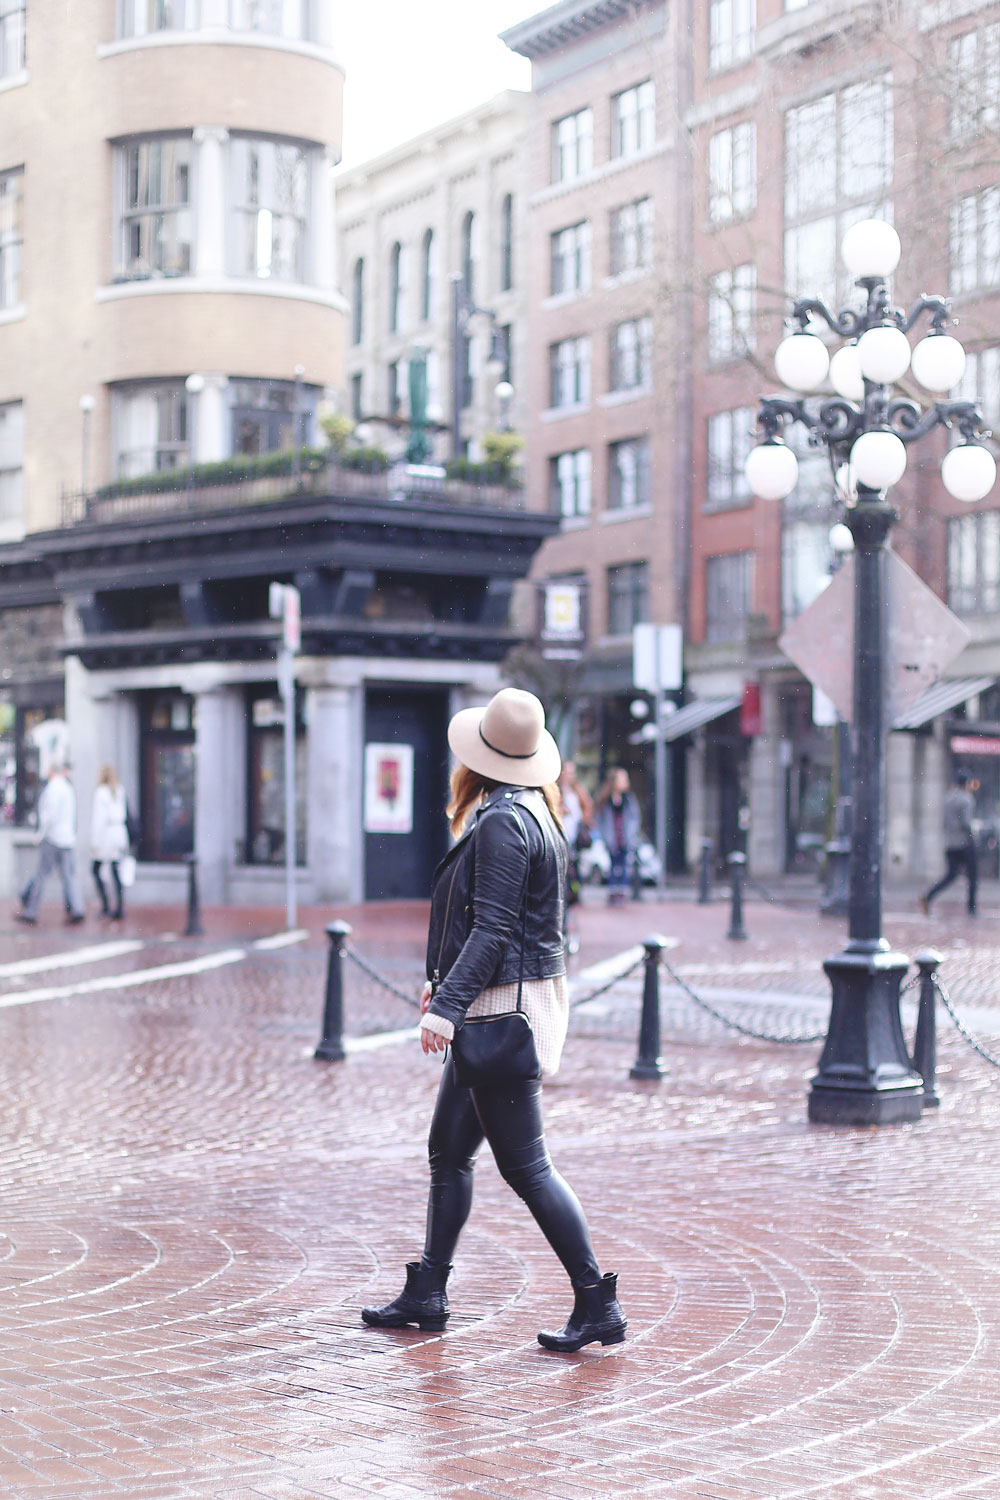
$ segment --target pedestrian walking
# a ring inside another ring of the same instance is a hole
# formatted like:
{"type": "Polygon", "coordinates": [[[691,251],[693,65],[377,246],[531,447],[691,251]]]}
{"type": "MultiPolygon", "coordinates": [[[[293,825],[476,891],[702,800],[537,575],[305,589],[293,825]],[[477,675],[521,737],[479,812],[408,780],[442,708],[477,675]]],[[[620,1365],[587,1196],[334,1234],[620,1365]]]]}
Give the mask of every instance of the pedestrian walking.
{"type": "Polygon", "coordinates": [[[446,1286],[458,1240],[471,1208],[475,1159],[485,1138],[503,1177],[528,1207],[568,1275],[574,1291],[574,1307],[562,1330],[537,1334],[544,1348],[569,1353],[596,1341],[609,1345],[623,1341],[627,1322],[616,1297],[617,1276],[600,1272],[581,1204],[551,1162],[545,1142],[541,1107],[542,1079],[558,1068],[568,1021],[568,997],[561,929],[567,846],[558,819],[560,757],[536,696],[516,689],[502,689],[485,708],[464,709],[452,718],[447,737],[458,762],[452,773],[448,817],[456,842],[436,870],[432,889],[427,958],[428,981],[421,998],[421,1042],[425,1053],[447,1053],[429,1137],[430,1189],[424,1250],[421,1259],[407,1264],[405,1289],[387,1306],[363,1308],[362,1320],[375,1327],[396,1328],[415,1322],[423,1330],[443,1330],[450,1314],[446,1286]]]}
{"type": "Polygon", "coordinates": [[[622,904],[626,899],[630,886],[630,880],[637,858],[637,849],[641,834],[641,820],[637,801],[630,789],[630,781],[628,771],[619,767],[610,771],[597,798],[595,817],[595,829],[607,848],[610,859],[608,886],[608,904],[622,904]]]}
{"type": "Polygon", "coordinates": [[[86,919],[75,870],[76,816],[76,797],[64,765],[56,763],[51,766],[46,784],[40,796],[37,810],[40,838],[38,862],[34,876],[21,895],[21,908],[15,914],[18,920],[35,925],[45,885],[53,870],[57,870],[61,881],[68,923],[81,923],[86,919]]]}
{"type": "Polygon", "coordinates": [[[960,770],[955,773],[953,784],[944,801],[943,820],[946,872],[942,879],[920,898],[920,907],[925,915],[929,914],[931,901],[964,873],[967,881],[967,909],[969,915],[977,916],[977,854],[974,835],[975,802],[972,792],[968,790],[969,777],[965,771],[960,770]]]}
{"type": "Polygon", "coordinates": [[[123,888],[120,865],[129,851],[128,814],[126,794],[113,767],[106,764],[100,768],[98,783],[93,799],[91,819],[91,841],[92,875],[99,897],[103,916],[119,921],[124,917],[123,888]],[[103,864],[108,864],[114,889],[115,901],[112,909],[102,874],[103,864]]]}
{"type": "Polygon", "coordinates": [[[575,762],[564,760],[558,782],[561,799],[561,818],[568,851],[568,862],[565,897],[564,928],[564,941],[567,953],[574,954],[579,950],[579,941],[571,926],[570,911],[580,902],[582,886],[579,857],[581,852],[591,846],[590,826],[593,816],[593,803],[589,793],[577,776],[575,762]]]}

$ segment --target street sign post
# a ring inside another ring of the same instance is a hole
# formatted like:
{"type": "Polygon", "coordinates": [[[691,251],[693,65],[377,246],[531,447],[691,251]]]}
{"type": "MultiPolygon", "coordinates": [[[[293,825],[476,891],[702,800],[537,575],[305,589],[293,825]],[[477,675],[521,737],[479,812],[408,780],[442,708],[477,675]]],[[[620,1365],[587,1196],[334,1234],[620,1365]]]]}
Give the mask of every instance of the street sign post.
{"type": "Polygon", "coordinates": [[[633,684],[637,688],[654,694],[656,845],[660,866],[661,889],[665,883],[667,868],[668,788],[666,743],[663,732],[665,693],[680,688],[683,678],[683,638],[681,626],[674,624],[660,625],[644,623],[633,626],[633,684]]]}
{"type": "Polygon", "coordinates": [[[294,929],[297,920],[296,863],[295,728],[295,656],[301,645],[301,606],[299,590],[293,586],[272,582],[269,588],[269,615],[282,620],[282,642],[278,657],[278,684],[284,712],[284,774],[286,897],[286,923],[288,930],[294,929]]]}

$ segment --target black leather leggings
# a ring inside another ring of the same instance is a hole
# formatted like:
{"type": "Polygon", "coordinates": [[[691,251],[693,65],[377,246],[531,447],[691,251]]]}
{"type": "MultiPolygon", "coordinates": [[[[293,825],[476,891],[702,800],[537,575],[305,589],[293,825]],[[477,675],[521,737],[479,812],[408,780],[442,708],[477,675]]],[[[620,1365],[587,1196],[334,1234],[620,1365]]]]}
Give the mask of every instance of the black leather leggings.
{"type": "Polygon", "coordinates": [[[574,1285],[592,1285],[601,1279],[585,1218],[577,1196],[554,1168],[545,1143],[541,1109],[541,1084],[539,1080],[471,1090],[457,1086],[450,1051],[445,1065],[428,1141],[431,1179],[423,1265],[440,1267],[451,1263],[457,1243],[471,1208],[475,1160],[484,1139],[489,1143],[501,1175],[526,1204],[574,1285]]]}

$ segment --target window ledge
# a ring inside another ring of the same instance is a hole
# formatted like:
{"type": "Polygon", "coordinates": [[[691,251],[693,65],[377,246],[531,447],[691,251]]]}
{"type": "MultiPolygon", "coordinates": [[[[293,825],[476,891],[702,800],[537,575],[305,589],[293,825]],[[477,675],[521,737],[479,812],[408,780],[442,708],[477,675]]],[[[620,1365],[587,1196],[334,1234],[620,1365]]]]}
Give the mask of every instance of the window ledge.
{"type": "Polygon", "coordinates": [[[23,303],[19,303],[9,308],[0,309],[0,326],[11,324],[24,320],[27,314],[27,306],[23,303]]]}
{"type": "Polygon", "coordinates": [[[652,267],[643,266],[632,268],[604,278],[601,283],[602,290],[615,290],[634,282],[649,278],[652,274],[652,267]]]}
{"type": "Polygon", "coordinates": [[[615,407],[628,404],[639,399],[651,396],[653,393],[651,385],[643,385],[621,390],[615,390],[604,393],[597,398],[597,404],[602,407],[615,407]]]}
{"type": "Polygon", "coordinates": [[[28,73],[26,68],[18,71],[0,79],[0,92],[3,92],[24,86],[28,83],[28,73]]]}
{"type": "Polygon", "coordinates": [[[614,158],[594,168],[589,172],[565,181],[550,184],[532,194],[528,205],[535,207],[581,189],[588,189],[600,181],[627,171],[634,166],[667,154],[674,148],[674,141],[671,136],[656,142],[653,147],[627,158],[614,158]]]}
{"type": "Polygon", "coordinates": [[[741,497],[723,500],[707,501],[702,505],[702,515],[725,514],[737,510],[752,508],[753,502],[752,496],[741,497]]]}
{"type": "Polygon", "coordinates": [[[714,66],[710,65],[706,71],[709,79],[714,80],[752,65],[754,61],[759,48],[752,47],[749,51],[732,60],[714,66]]]}
{"type": "Polygon", "coordinates": [[[653,508],[651,504],[631,508],[625,507],[608,509],[600,513],[599,520],[602,525],[613,524],[630,521],[648,519],[653,515],[653,508]]]}
{"type": "Polygon", "coordinates": [[[95,289],[95,300],[100,303],[162,295],[193,294],[268,296],[322,305],[346,313],[348,309],[347,299],[340,294],[308,285],[215,276],[189,276],[185,277],[167,277],[110,283],[95,289]]]}
{"type": "Polygon", "coordinates": [[[18,542],[24,539],[26,532],[23,520],[8,520],[0,521],[0,543],[18,542]]]}
{"type": "Polygon", "coordinates": [[[714,219],[710,216],[703,222],[703,233],[713,235],[721,232],[730,227],[747,224],[755,216],[758,204],[754,203],[750,208],[739,212],[734,212],[726,217],[714,219]]]}
{"type": "Polygon", "coordinates": [[[152,47],[156,48],[198,45],[242,46],[271,49],[299,55],[343,69],[331,48],[315,43],[250,32],[235,32],[226,27],[206,27],[198,30],[157,32],[140,37],[130,37],[99,45],[96,50],[99,60],[152,47]]]}
{"type": "Polygon", "coordinates": [[[757,54],[762,57],[784,56],[814,48],[835,38],[839,40],[848,35],[856,23],[862,7],[859,0],[845,6],[844,0],[813,0],[795,12],[788,12],[759,27],[757,31],[757,54]],[[845,16],[845,10],[855,12],[845,16]]]}
{"type": "Polygon", "coordinates": [[[988,8],[992,0],[935,0],[935,3],[924,4],[921,9],[918,24],[920,32],[928,32],[948,22],[959,20],[988,8]]]}
{"type": "Polygon", "coordinates": [[[564,532],[582,530],[588,528],[591,523],[591,515],[585,515],[583,516],[570,516],[561,518],[561,530],[564,532]]]}
{"type": "Polygon", "coordinates": [[[590,409],[590,402],[545,409],[539,415],[539,420],[546,423],[554,422],[566,418],[588,413],[590,409]]]}
{"type": "Polygon", "coordinates": [[[552,294],[541,301],[541,310],[546,311],[559,309],[579,301],[590,294],[591,287],[578,288],[562,293],[552,294]]]}

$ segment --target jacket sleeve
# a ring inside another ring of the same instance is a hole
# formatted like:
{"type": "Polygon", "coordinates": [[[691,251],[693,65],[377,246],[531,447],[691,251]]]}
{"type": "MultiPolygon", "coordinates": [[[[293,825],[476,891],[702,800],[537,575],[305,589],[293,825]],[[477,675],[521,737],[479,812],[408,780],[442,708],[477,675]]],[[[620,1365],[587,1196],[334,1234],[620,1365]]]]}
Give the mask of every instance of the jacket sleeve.
{"type": "Polygon", "coordinates": [[[460,952],[437,992],[427,1012],[452,1021],[459,1030],[469,1007],[491,981],[510,942],[519,942],[523,899],[530,852],[523,834],[512,816],[499,807],[482,816],[475,832],[473,926],[460,952]]]}

